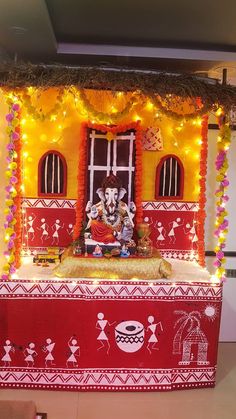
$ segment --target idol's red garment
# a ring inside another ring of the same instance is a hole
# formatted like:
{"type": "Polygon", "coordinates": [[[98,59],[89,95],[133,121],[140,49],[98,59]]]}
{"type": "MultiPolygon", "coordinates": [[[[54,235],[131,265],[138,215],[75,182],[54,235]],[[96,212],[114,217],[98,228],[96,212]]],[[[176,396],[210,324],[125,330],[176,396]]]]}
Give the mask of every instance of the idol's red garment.
{"type": "Polygon", "coordinates": [[[91,224],[91,228],[92,238],[94,241],[101,242],[106,244],[111,243],[113,243],[117,240],[116,239],[114,235],[114,230],[110,227],[101,221],[96,220],[92,220],[91,224]]]}

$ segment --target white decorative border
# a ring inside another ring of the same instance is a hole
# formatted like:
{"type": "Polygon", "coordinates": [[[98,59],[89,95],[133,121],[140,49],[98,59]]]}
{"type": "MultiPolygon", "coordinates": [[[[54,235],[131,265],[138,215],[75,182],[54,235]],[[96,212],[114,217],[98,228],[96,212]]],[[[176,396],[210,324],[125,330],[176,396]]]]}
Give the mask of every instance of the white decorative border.
{"type": "Polygon", "coordinates": [[[181,282],[182,283],[161,282],[157,281],[153,282],[121,281],[117,281],[114,285],[114,281],[103,281],[99,283],[96,281],[70,281],[56,282],[41,280],[37,280],[34,282],[30,280],[22,280],[18,281],[0,282],[0,298],[39,298],[82,299],[91,300],[95,299],[104,300],[159,300],[168,300],[170,301],[184,299],[203,301],[209,300],[222,301],[222,284],[215,285],[208,283],[201,282],[192,284],[181,282]]]}
{"type": "Polygon", "coordinates": [[[186,388],[188,387],[193,388],[207,386],[214,386],[216,368],[182,369],[142,369],[81,369],[69,370],[50,369],[16,368],[0,368],[0,385],[1,387],[50,389],[82,390],[89,391],[97,390],[106,391],[135,391],[168,390],[186,388]]]}
{"type": "Polygon", "coordinates": [[[163,258],[171,259],[175,259],[189,261],[198,261],[198,255],[197,250],[188,250],[166,249],[158,249],[161,254],[163,258]]]}
{"type": "Polygon", "coordinates": [[[27,208],[37,208],[64,209],[74,209],[76,206],[76,200],[70,199],[72,200],[66,199],[62,199],[56,198],[52,199],[42,198],[23,198],[22,201],[22,207],[27,208]]]}
{"type": "Polygon", "coordinates": [[[149,210],[170,211],[186,211],[197,212],[199,209],[199,204],[195,202],[188,202],[178,201],[172,202],[168,201],[162,202],[164,201],[148,201],[142,203],[143,210],[149,210]]]}
{"type": "MultiPolygon", "coordinates": [[[[55,208],[59,209],[63,208],[68,209],[72,209],[76,207],[76,199],[46,198],[37,198],[22,198],[22,206],[26,208],[55,208]]],[[[181,201],[177,202],[173,202],[165,201],[167,202],[153,201],[146,201],[142,203],[143,210],[176,211],[188,211],[197,212],[199,209],[199,204],[192,202],[183,202],[181,201]]]]}

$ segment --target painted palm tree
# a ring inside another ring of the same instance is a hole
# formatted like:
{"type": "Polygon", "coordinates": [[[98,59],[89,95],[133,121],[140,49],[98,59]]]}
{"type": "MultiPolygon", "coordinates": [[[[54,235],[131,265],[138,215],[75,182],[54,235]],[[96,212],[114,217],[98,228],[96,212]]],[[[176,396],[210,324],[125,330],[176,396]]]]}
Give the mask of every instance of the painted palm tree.
{"type": "Polygon", "coordinates": [[[174,313],[181,316],[178,319],[175,323],[174,328],[179,327],[175,335],[173,342],[173,354],[181,354],[181,351],[182,337],[185,330],[189,333],[196,327],[200,329],[200,322],[201,314],[197,311],[192,311],[189,313],[185,311],[181,310],[176,310],[174,313]]]}

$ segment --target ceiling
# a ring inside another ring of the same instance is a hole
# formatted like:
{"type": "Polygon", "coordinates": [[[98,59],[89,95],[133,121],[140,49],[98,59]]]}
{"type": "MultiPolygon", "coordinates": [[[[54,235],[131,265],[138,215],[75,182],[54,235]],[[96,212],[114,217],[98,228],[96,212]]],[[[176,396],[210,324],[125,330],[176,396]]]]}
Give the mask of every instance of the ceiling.
{"type": "Polygon", "coordinates": [[[228,68],[228,81],[234,83],[236,79],[236,0],[227,0],[223,2],[208,0],[121,0],[117,1],[105,0],[0,0],[0,61],[13,59],[45,63],[59,62],[68,64],[83,65],[99,65],[149,69],[154,70],[207,74],[211,77],[221,78],[223,68],[228,68]]]}

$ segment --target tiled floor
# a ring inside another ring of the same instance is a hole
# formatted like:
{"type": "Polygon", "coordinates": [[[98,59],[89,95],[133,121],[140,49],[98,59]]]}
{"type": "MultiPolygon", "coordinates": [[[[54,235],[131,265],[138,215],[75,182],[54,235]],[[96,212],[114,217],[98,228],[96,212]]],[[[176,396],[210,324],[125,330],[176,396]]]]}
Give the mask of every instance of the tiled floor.
{"type": "Polygon", "coordinates": [[[236,419],[236,343],[222,343],[219,347],[217,382],[217,386],[213,389],[179,391],[162,393],[80,393],[13,390],[0,390],[0,399],[33,400],[36,402],[38,410],[44,412],[48,412],[48,419],[150,419],[236,419]]]}

